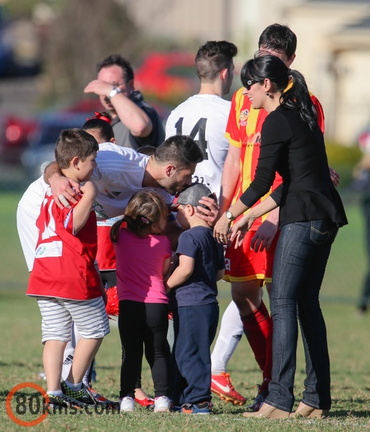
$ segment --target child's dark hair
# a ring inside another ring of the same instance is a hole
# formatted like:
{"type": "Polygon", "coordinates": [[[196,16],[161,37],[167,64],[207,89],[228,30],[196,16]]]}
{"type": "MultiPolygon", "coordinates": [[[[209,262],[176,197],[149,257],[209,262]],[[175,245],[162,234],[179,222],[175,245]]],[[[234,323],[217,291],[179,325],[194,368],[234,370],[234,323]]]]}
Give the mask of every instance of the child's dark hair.
{"type": "Polygon", "coordinates": [[[128,230],[140,237],[143,237],[152,233],[153,228],[152,224],[159,223],[163,218],[167,219],[168,215],[168,209],[161,196],[154,192],[149,190],[143,190],[136,193],[130,200],[125,210],[124,216],[113,225],[111,229],[110,236],[113,243],[116,243],[118,239],[118,233],[121,227],[122,222],[126,222],[128,230]]]}
{"type": "Polygon", "coordinates": [[[295,70],[290,70],[281,59],[276,56],[267,55],[261,55],[250,60],[243,66],[241,73],[241,80],[244,86],[248,86],[248,80],[253,80],[262,84],[267,77],[272,83],[276,90],[282,92],[280,99],[281,105],[297,110],[302,118],[309,126],[312,131],[317,125],[317,117],[316,110],[311,99],[305,80],[302,74],[295,70]],[[292,85],[288,86],[291,76],[293,80],[292,85]]]}
{"type": "Polygon", "coordinates": [[[105,142],[110,142],[114,138],[114,134],[113,129],[111,125],[112,119],[109,113],[104,111],[102,112],[95,112],[95,115],[87,120],[82,127],[83,130],[99,129],[101,135],[105,142]]]}
{"type": "Polygon", "coordinates": [[[65,169],[69,167],[69,164],[72,159],[77,156],[83,160],[95,152],[98,152],[99,146],[95,138],[91,135],[82,129],[75,128],[71,129],[62,130],[57,140],[55,147],[55,159],[60,169],[65,169]]]}

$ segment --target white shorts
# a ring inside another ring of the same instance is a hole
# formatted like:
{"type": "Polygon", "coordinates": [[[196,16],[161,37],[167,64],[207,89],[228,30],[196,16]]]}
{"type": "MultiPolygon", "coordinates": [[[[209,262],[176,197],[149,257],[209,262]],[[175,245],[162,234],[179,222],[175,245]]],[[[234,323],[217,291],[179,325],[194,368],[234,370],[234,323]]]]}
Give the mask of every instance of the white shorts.
{"type": "Polygon", "coordinates": [[[42,297],[37,298],[42,318],[42,344],[49,340],[55,340],[67,342],[71,339],[71,331],[73,323],[75,324],[81,337],[85,339],[97,339],[102,338],[110,332],[108,316],[105,309],[105,305],[102,297],[81,301],[42,297]]]}

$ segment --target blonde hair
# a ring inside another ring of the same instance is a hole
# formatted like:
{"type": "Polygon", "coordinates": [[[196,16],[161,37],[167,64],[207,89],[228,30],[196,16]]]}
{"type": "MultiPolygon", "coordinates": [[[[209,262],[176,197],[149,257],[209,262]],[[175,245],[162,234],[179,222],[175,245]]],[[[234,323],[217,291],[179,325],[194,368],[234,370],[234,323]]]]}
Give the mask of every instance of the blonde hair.
{"type": "Polygon", "coordinates": [[[143,190],[136,193],[130,200],[125,210],[124,216],[113,225],[111,229],[110,236],[113,243],[116,243],[118,239],[118,233],[123,222],[126,222],[128,230],[140,237],[153,233],[153,224],[159,223],[163,218],[166,219],[168,215],[168,209],[162,197],[151,191],[143,190]]]}

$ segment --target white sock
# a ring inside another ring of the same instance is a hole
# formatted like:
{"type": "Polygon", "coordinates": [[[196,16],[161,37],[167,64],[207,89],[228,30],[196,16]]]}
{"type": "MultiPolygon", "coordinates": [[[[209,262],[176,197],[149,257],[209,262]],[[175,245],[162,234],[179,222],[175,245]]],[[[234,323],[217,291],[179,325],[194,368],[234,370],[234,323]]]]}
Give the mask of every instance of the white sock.
{"type": "Polygon", "coordinates": [[[56,396],[62,396],[63,394],[62,390],[57,390],[53,391],[47,391],[48,396],[49,395],[56,396]]]}
{"type": "Polygon", "coordinates": [[[82,382],[74,384],[69,382],[68,380],[65,380],[65,382],[70,389],[73,390],[77,391],[81,390],[82,386],[82,382]]]}
{"type": "Polygon", "coordinates": [[[223,314],[219,331],[211,356],[212,370],[212,375],[218,375],[226,371],[226,366],[230,359],[243,335],[243,324],[240,317],[239,311],[235,303],[232,300],[223,314]]]}

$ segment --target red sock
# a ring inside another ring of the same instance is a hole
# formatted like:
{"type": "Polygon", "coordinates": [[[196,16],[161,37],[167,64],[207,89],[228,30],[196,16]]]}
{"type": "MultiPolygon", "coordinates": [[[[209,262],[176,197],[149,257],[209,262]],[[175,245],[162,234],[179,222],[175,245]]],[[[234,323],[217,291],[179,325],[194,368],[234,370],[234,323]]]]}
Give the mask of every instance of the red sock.
{"type": "Polygon", "coordinates": [[[265,385],[266,389],[260,389],[260,391],[267,391],[268,382],[271,380],[272,354],[272,320],[266,307],[262,301],[259,307],[252,313],[242,318],[244,332],[247,338],[253,352],[256,360],[260,368],[263,372],[263,382],[262,387],[265,385]]]}

